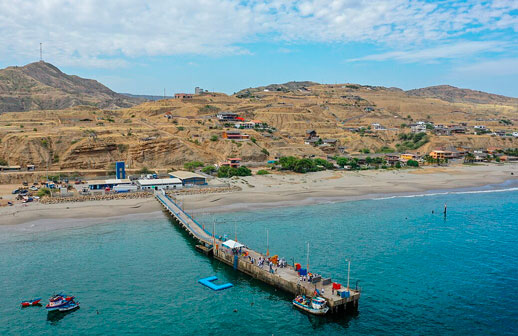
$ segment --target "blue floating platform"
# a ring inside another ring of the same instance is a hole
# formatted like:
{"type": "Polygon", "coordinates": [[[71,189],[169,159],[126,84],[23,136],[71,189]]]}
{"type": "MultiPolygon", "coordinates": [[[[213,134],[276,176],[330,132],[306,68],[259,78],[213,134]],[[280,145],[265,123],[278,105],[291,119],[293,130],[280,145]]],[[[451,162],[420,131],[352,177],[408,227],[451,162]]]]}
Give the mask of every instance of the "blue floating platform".
{"type": "Polygon", "coordinates": [[[233,284],[229,283],[218,285],[217,285],[212,282],[218,279],[216,276],[212,276],[198,280],[198,282],[207,287],[208,287],[213,290],[217,291],[229,288],[233,286],[233,284]]]}

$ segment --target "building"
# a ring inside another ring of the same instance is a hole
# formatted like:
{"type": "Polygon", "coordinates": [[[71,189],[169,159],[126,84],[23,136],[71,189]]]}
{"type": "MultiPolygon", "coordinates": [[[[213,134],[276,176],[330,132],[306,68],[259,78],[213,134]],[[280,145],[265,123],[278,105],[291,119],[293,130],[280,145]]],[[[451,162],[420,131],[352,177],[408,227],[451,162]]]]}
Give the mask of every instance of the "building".
{"type": "Polygon", "coordinates": [[[123,161],[117,161],[116,164],[115,168],[116,170],[116,179],[120,179],[122,180],[126,178],[125,166],[125,162],[123,161]]]}
{"type": "Polygon", "coordinates": [[[0,171],[19,171],[21,170],[21,166],[0,166],[0,171]]]}
{"type": "Polygon", "coordinates": [[[199,87],[195,87],[195,95],[204,94],[202,93],[207,93],[208,91],[209,90],[205,90],[199,87]]]}
{"type": "Polygon", "coordinates": [[[112,189],[117,186],[125,186],[132,185],[132,182],[128,179],[109,179],[105,180],[95,180],[87,181],[88,189],[93,190],[103,190],[108,189],[106,188],[112,189]]]}
{"type": "Polygon", "coordinates": [[[226,113],[221,113],[217,114],[217,119],[221,121],[228,122],[236,121],[238,117],[238,114],[234,113],[224,112],[226,113]]]}
{"type": "Polygon", "coordinates": [[[177,178],[181,180],[183,186],[196,185],[205,185],[207,184],[206,177],[200,174],[194,173],[195,172],[183,171],[174,171],[167,174],[172,178],[177,178]]]}
{"type": "Polygon", "coordinates": [[[234,124],[235,128],[242,129],[254,129],[256,124],[254,122],[250,121],[248,122],[237,122],[234,124]]]}
{"type": "Polygon", "coordinates": [[[308,138],[304,140],[304,144],[308,145],[312,145],[315,146],[321,142],[321,139],[318,137],[311,137],[313,138],[308,138]]]}
{"type": "Polygon", "coordinates": [[[306,133],[306,139],[310,139],[318,136],[317,135],[317,134],[315,130],[307,130],[306,133]]]}
{"type": "Polygon", "coordinates": [[[386,156],[385,154],[385,159],[390,166],[394,166],[396,163],[400,161],[400,157],[398,155],[394,154],[387,154],[386,156]]]}
{"type": "Polygon", "coordinates": [[[228,166],[234,168],[239,168],[241,164],[241,158],[228,158],[227,161],[221,163],[220,165],[223,166],[228,166]]]}
{"type": "Polygon", "coordinates": [[[453,152],[449,151],[439,150],[435,150],[431,152],[429,154],[432,158],[437,160],[437,159],[441,160],[448,159],[452,159],[455,157],[453,152]]]}
{"type": "Polygon", "coordinates": [[[419,133],[426,132],[427,130],[426,124],[422,123],[418,123],[410,126],[413,133],[419,133]]]}
{"type": "Polygon", "coordinates": [[[409,160],[418,160],[418,156],[416,154],[410,153],[405,153],[400,155],[399,160],[402,162],[407,162],[409,160]]]}
{"type": "Polygon", "coordinates": [[[176,93],[175,95],[175,99],[191,99],[195,96],[193,94],[185,93],[176,93]]]}
{"type": "Polygon", "coordinates": [[[377,131],[386,130],[386,128],[378,123],[374,123],[370,126],[372,126],[372,129],[377,131]]]}
{"type": "Polygon", "coordinates": [[[249,135],[245,134],[241,134],[240,132],[236,131],[224,131],[222,135],[222,138],[232,140],[247,140],[251,137],[249,135]]]}
{"type": "Polygon", "coordinates": [[[466,132],[466,128],[462,126],[454,125],[452,125],[448,127],[450,134],[465,134],[466,132]]]}
{"type": "Polygon", "coordinates": [[[163,179],[140,179],[136,181],[137,186],[143,190],[167,190],[182,189],[183,185],[181,180],[178,178],[167,178],[163,179]]]}

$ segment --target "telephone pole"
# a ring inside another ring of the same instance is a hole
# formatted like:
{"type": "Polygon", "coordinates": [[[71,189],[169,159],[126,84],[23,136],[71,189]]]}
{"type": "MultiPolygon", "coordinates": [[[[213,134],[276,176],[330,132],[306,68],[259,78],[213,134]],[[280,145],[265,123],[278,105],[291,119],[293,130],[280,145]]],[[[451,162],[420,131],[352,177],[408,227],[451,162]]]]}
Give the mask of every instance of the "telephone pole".
{"type": "Polygon", "coordinates": [[[43,60],[42,55],[42,44],[40,41],[40,62],[44,61],[43,60]]]}

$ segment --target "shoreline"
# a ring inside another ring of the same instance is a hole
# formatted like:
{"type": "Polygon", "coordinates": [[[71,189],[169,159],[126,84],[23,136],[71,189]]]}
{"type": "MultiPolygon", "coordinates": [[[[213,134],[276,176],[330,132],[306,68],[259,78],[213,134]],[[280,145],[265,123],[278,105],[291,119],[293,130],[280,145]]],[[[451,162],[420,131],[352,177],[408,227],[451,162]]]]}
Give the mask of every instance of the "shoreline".
{"type": "MultiPolygon", "coordinates": [[[[391,171],[368,171],[356,172],[328,171],[306,174],[275,174],[232,179],[230,184],[241,187],[242,191],[210,194],[180,195],[176,197],[188,212],[195,214],[231,212],[306,205],[399,197],[412,197],[430,194],[444,193],[507,190],[518,188],[518,163],[508,165],[496,165],[437,167],[424,168],[417,170],[391,171]]],[[[16,231],[44,231],[53,229],[91,225],[108,221],[138,216],[143,218],[164,216],[160,204],[153,198],[147,199],[134,199],[91,201],[74,203],[16,205],[12,207],[0,208],[1,228],[16,228],[16,231]]]]}

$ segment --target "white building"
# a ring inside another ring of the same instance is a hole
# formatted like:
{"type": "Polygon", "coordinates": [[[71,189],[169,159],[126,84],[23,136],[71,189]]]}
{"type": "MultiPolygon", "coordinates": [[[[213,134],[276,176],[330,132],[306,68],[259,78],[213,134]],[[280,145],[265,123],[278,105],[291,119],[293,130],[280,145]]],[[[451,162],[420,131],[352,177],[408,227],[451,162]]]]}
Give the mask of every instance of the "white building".
{"type": "Polygon", "coordinates": [[[417,133],[426,132],[427,130],[427,128],[425,124],[416,124],[411,126],[411,130],[413,133],[417,133]]]}
{"type": "Polygon", "coordinates": [[[386,130],[386,128],[378,123],[374,123],[370,126],[372,126],[373,130],[386,130]]]}
{"type": "Polygon", "coordinates": [[[138,186],[143,190],[160,190],[164,189],[165,190],[182,189],[183,185],[182,186],[182,181],[178,178],[167,178],[163,179],[140,179],[136,181],[137,186],[138,186]]]}

